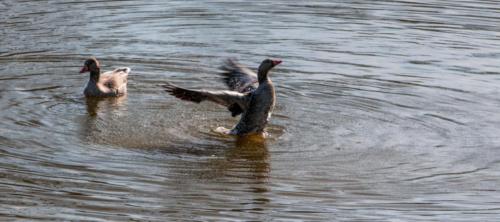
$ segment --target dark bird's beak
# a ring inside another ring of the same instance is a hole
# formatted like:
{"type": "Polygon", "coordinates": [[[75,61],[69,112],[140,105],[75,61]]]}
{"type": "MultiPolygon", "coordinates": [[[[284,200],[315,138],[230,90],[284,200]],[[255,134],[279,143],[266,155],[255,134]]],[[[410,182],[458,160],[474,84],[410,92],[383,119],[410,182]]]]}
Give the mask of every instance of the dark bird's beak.
{"type": "Polygon", "coordinates": [[[272,60],[273,66],[275,66],[283,62],[281,61],[283,60],[272,60]]]}
{"type": "Polygon", "coordinates": [[[79,73],[84,73],[89,71],[90,70],[86,67],[88,66],[83,66],[79,73]]]}

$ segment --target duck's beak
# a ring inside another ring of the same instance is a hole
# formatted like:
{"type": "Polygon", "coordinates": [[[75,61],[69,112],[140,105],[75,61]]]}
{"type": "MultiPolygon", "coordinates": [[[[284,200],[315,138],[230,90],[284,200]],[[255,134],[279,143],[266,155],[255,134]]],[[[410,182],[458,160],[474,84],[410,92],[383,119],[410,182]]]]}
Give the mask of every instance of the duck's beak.
{"type": "Polygon", "coordinates": [[[275,66],[283,62],[281,61],[283,60],[272,60],[273,66],[275,66]]]}
{"type": "Polygon", "coordinates": [[[86,67],[88,66],[83,66],[79,73],[84,73],[89,71],[90,70],[86,67]]]}

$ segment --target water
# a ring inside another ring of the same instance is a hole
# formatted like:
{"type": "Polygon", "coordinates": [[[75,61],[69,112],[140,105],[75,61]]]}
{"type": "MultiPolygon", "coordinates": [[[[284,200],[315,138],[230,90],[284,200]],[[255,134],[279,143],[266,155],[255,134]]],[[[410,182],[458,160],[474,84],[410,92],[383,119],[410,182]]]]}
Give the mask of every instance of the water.
{"type": "Polygon", "coordinates": [[[87,221],[128,220],[151,221],[180,220],[209,221],[321,221],[344,220],[367,221],[496,221],[500,214],[500,111],[500,7],[495,0],[427,1],[308,1],[304,3],[284,1],[195,1],[23,1],[3,0],[0,4],[0,220],[78,220],[87,221]],[[223,107],[210,103],[194,104],[178,100],[166,94],[158,85],[167,81],[190,88],[225,89],[217,69],[227,57],[234,57],[253,69],[265,58],[278,58],[285,61],[270,74],[277,87],[277,108],[268,128],[269,139],[226,137],[213,132],[219,126],[230,127],[237,122],[223,107]],[[96,55],[106,70],[122,66],[131,66],[128,97],[89,101],[81,95],[89,75],[77,74],[85,59],[96,55]]]}

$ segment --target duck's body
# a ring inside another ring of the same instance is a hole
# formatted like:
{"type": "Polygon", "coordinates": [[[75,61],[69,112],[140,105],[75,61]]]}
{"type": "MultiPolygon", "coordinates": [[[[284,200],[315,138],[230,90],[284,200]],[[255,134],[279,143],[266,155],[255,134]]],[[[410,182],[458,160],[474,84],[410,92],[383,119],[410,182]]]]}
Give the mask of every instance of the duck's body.
{"type": "Polygon", "coordinates": [[[269,70],[282,62],[278,60],[272,61],[268,59],[263,61],[257,74],[231,60],[228,61],[227,65],[223,67],[226,83],[232,91],[219,91],[191,90],[178,87],[171,84],[165,85],[166,91],[175,96],[181,99],[196,102],[198,103],[202,101],[207,100],[226,106],[233,116],[242,115],[240,120],[236,126],[230,130],[218,130],[224,133],[236,135],[241,135],[253,133],[263,133],[275,105],[275,92],[273,84],[267,75],[269,70]]]}
{"type": "Polygon", "coordinates": [[[247,109],[243,111],[241,118],[237,125],[231,130],[230,134],[234,134],[241,135],[239,134],[258,133],[262,133],[270,118],[275,104],[275,92],[274,87],[270,79],[263,82],[259,82],[258,88],[248,93],[249,100],[249,104],[247,109]]]}
{"type": "Polygon", "coordinates": [[[79,73],[90,72],[90,77],[87,85],[84,90],[84,95],[88,97],[113,97],[125,95],[127,92],[127,77],[131,70],[130,68],[126,67],[115,69],[116,70],[100,73],[100,69],[99,62],[95,58],[91,58],[86,61],[84,66],[79,73]]]}

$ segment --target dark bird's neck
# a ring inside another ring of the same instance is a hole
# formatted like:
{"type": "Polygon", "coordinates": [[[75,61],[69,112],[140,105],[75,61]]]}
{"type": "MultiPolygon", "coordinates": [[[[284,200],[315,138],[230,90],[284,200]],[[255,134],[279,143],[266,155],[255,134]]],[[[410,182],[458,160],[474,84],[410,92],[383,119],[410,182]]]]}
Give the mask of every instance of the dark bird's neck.
{"type": "Polygon", "coordinates": [[[90,73],[90,81],[93,81],[97,83],[99,81],[100,73],[100,69],[98,68],[94,70],[91,70],[90,73]]]}
{"type": "Polygon", "coordinates": [[[265,82],[268,78],[268,74],[269,70],[263,69],[259,69],[258,72],[258,82],[260,83],[265,82]]]}

